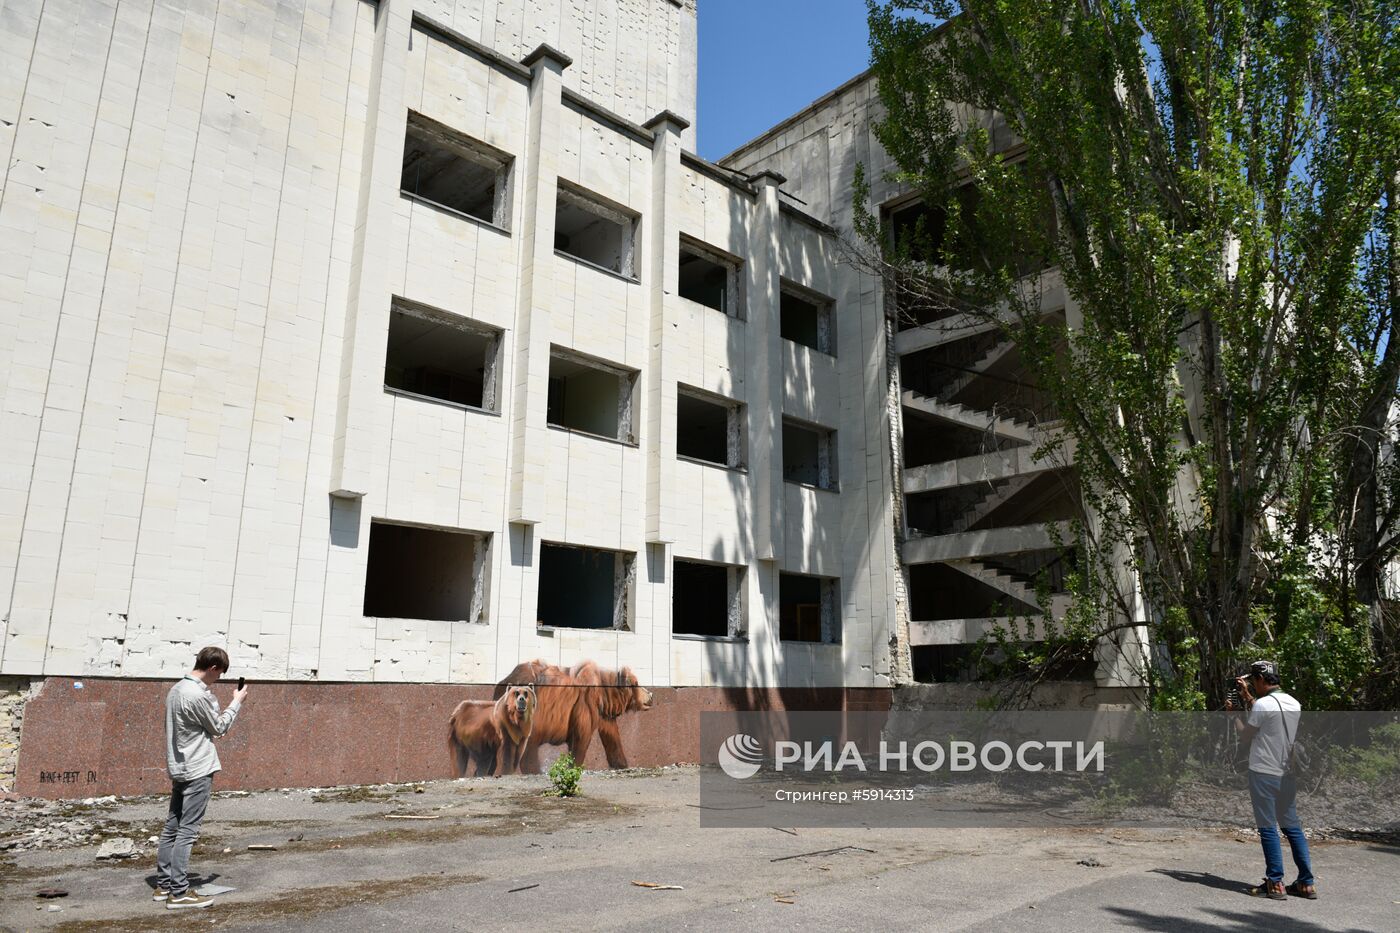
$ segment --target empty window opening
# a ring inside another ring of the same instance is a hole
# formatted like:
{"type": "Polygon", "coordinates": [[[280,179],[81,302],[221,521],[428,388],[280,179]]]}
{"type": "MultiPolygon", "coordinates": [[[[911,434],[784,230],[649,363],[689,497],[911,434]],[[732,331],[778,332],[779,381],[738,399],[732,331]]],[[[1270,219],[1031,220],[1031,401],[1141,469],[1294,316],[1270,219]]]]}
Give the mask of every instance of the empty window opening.
{"type": "Polygon", "coordinates": [[[540,626],[565,628],[630,630],[630,610],[634,585],[635,562],[633,553],[542,543],[540,551],[537,619],[540,626]]]}
{"type": "Polygon", "coordinates": [[[672,634],[711,637],[743,637],[746,632],[743,595],[744,568],[739,566],[699,562],[676,559],[673,563],[672,592],[672,634]]]}
{"type": "Polygon", "coordinates": [[[805,290],[784,283],[780,298],[780,330],[782,338],[830,355],[835,353],[831,322],[831,302],[805,290]]]}
{"type": "Polygon", "coordinates": [[[371,522],[363,610],[366,617],[475,622],[484,620],[489,535],[375,521],[371,522]]]}
{"type": "Polygon", "coordinates": [[[678,392],[677,419],[677,455],[733,468],[744,466],[742,405],[695,390],[682,387],[678,392]]]}
{"type": "Polygon", "coordinates": [[[636,279],[634,249],[636,215],[618,205],[614,205],[560,180],[556,206],[555,250],[628,278],[636,279]]]}
{"type": "Polygon", "coordinates": [[[780,640],[784,641],[838,644],[841,640],[838,593],[838,579],[789,573],[779,573],[779,616],[780,640]]]}
{"type": "Polygon", "coordinates": [[[402,167],[401,188],[403,192],[504,229],[508,226],[508,209],[511,157],[489,145],[469,138],[435,121],[416,113],[409,112],[402,167]]]}
{"type": "Polygon", "coordinates": [[[633,425],[633,410],[637,373],[587,358],[555,348],[551,355],[548,390],[547,421],[549,425],[631,443],[636,443],[633,425]]]}
{"type": "Polygon", "coordinates": [[[680,242],[678,293],[681,297],[706,306],[732,317],[742,318],[740,262],[735,259],[683,236],[680,242]]]}
{"type": "Polygon", "coordinates": [[[387,388],[490,411],[497,410],[497,365],[500,331],[455,315],[397,300],[391,310],[384,381],[387,388]]]}
{"type": "Polygon", "coordinates": [[[783,477],[785,481],[830,490],[836,489],[835,432],[818,426],[800,423],[784,419],[782,430],[783,477]]]}

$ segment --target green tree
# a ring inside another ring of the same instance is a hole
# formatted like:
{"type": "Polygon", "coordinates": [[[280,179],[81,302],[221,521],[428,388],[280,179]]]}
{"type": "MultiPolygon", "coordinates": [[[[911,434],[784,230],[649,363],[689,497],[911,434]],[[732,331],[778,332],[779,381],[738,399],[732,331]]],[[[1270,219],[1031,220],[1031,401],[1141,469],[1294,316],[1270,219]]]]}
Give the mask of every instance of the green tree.
{"type": "Polygon", "coordinates": [[[1132,612],[1139,585],[1147,605],[1152,655],[1142,672],[1161,692],[1217,703],[1241,652],[1273,646],[1293,625],[1336,624],[1331,612],[1292,612],[1292,587],[1277,582],[1302,570],[1340,609],[1345,625],[1368,627],[1367,650],[1387,650],[1380,575],[1398,545],[1393,455],[1400,348],[1397,181],[1400,170],[1400,14],[1390,0],[1117,0],[913,2],[870,3],[872,63],[885,113],[875,130],[899,175],[934,210],[913,234],[891,245],[879,217],[859,207],[857,229],[899,304],[990,316],[1018,346],[1036,385],[1052,399],[1060,437],[1073,441],[1087,519],[1076,525],[1081,560],[1078,620],[1091,620],[1072,637],[1111,635],[1132,612]],[[1056,268],[1078,310],[1066,319],[1044,315],[1037,269],[1056,268]],[[1261,603],[1274,624],[1258,628],[1261,603]]]}

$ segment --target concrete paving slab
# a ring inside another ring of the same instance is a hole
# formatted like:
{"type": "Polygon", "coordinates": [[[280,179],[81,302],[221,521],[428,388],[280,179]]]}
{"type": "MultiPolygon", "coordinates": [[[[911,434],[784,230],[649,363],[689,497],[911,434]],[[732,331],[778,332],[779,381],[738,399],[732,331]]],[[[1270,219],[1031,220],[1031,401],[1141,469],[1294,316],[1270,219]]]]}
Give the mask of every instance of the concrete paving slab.
{"type": "MultiPolygon", "coordinates": [[[[16,930],[147,930],[159,926],[352,933],[373,930],[509,930],[564,924],[571,930],[1053,930],[1226,931],[1258,926],[1287,933],[1400,931],[1400,847],[1328,840],[1313,845],[1321,900],[1259,901],[1242,892],[1263,874],[1258,845],[1229,829],[844,830],[700,829],[695,769],[671,768],[644,772],[588,773],[579,800],[547,798],[543,777],[476,779],[411,786],[258,793],[214,800],[192,863],[198,882],[234,886],[208,911],[168,913],[150,900],[154,854],[116,865],[92,860],[96,846],[17,853],[0,866],[0,927],[16,930]],[[72,892],[55,913],[34,892],[57,883],[72,892]],[[682,890],[639,888],[633,881],[682,886],[682,890]],[[432,821],[388,819],[409,813],[440,817],[432,821]],[[276,851],[247,851],[248,844],[277,844],[276,851]]],[[[164,812],[161,798],[135,798],[103,805],[109,831],[145,841],[164,812]]]]}

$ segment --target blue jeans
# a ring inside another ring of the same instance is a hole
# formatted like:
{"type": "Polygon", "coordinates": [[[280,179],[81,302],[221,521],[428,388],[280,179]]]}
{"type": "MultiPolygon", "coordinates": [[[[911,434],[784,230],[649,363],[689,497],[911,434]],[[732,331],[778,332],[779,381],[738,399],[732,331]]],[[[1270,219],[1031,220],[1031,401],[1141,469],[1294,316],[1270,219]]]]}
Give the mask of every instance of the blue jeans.
{"type": "Polygon", "coordinates": [[[1308,846],[1296,810],[1296,781],[1293,775],[1278,776],[1251,771],[1248,776],[1252,804],[1266,863],[1266,879],[1272,882],[1283,882],[1284,872],[1278,827],[1288,839],[1293,860],[1299,871],[1297,882],[1306,886],[1314,883],[1308,846]]]}
{"type": "Polygon", "coordinates": [[[159,841],[157,860],[157,886],[168,891],[172,897],[184,893],[188,887],[187,870],[192,847],[199,834],[199,828],[209,801],[214,776],[211,774],[188,782],[172,782],[172,790],[167,819],[159,841]]]}

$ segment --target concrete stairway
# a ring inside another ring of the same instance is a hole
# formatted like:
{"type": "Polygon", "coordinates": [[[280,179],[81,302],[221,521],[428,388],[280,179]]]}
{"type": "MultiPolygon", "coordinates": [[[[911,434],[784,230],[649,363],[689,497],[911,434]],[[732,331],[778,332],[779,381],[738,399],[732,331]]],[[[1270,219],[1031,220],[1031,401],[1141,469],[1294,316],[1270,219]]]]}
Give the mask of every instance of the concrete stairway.
{"type": "MultiPolygon", "coordinates": [[[[979,561],[949,561],[947,565],[1010,597],[1039,611],[1044,611],[1047,607],[1042,606],[1034,589],[1012,574],[997,569],[979,561]]],[[[1068,608],[1069,598],[1065,595],[1052,594],[1049,600],[1050,604],[1048,608],[1052,617],[1060,618],[1068,608]]]]}
{"type": "Polygon", "coordinates": [[[997,484],[985,488],[981,495],[962,513],[951,521],[943,533],[959,533],[967,530],[985,518],[1028,486],[1037,476],[1027,475],[1014,476],[997,484]]]}
{"type": "Polygon", "coordinates": [[[1035,430],[1031,424],[1010,418],[997,418],[985,412],[926,396],[913,390],[904,390],[901,400],[906,407],[921,411],[934,417],[978,431],[989,431],[999,436],[1028,443],[1033,442],[1035,430]]]}
{"type": "Polygon", "coordinates": [[[1015,345],[1014,341],[1006,340],[991,347],[985,354],[968,365],[965,371],[961,371],[949,382],[940,388],[939,394],[942,399],[951,400],[975,380],[1003,358],[1015,345]]]}

